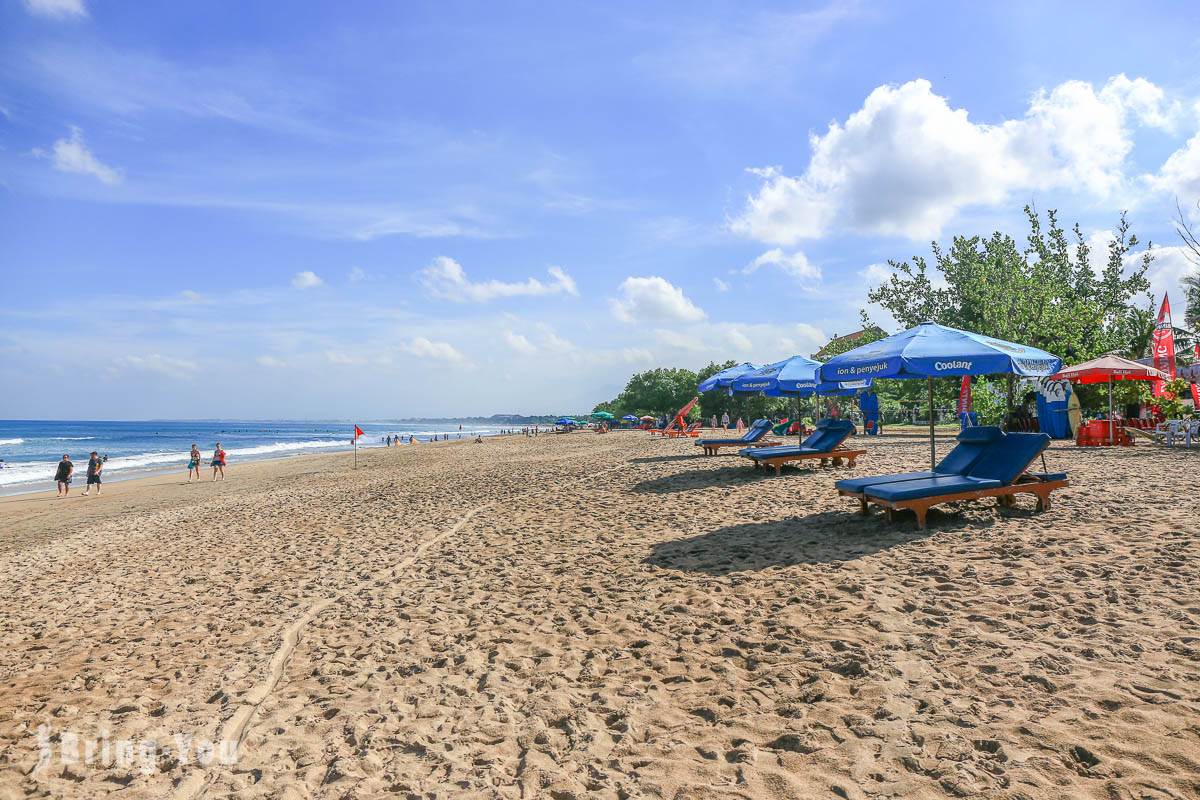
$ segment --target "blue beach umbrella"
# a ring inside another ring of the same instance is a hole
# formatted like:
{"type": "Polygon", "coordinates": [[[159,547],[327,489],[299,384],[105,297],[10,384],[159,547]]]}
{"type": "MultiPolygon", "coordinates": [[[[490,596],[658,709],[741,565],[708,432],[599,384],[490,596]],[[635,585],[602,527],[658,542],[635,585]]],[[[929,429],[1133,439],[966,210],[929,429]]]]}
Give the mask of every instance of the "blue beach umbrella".
{"type": "MultiPolygon", "coordinates": [[[[860,390],[869,389],[872,383],[870,379],[837,383],[820,381],[821,362],[802,356],[797,355],[738,376],[730,382],[729,393],[733,396],[748,396],[763,395],[773,397],[845,396],[857,394],[860,390]]],[[[819,418],[819,407],[816,413],[819,418]]]]}
{"type": "Polygon", "coordinates": [[[622,420],[629,421],[636,421],[639,419],[635,415],[627,414],[622,417],[622,420]]]}
{"type": "Polygon", "coordinates": [[[697,391],[704,392],[719,388],[727,388],[732,380],[745,373],[760,369],[758,365],[749,362],[745,362],[739,365],[725,369],[711,376],[700,383],[697,391]]]}
{"type": "Polygon", "coordinates": [[[947,327],[931,322],[925,322],[915,327],[835,356],[821,367],[820,375],[824,381],[858,380],[868,378],[926,378],[929,384],[931,464],[935,462],[933,403],[933,377],[972,376],[1004,373],[1045,378],[1061,370],[1062,360],[1042,350],[947,327]]]}

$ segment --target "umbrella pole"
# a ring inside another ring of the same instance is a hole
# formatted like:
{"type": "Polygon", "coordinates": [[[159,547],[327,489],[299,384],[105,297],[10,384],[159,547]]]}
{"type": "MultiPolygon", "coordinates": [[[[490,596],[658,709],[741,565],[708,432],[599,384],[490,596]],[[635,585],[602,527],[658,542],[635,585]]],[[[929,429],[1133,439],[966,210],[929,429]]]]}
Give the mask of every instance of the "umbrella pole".
{"type": "Polygon", "coordinates": [[[1115,445],[1115,421],[1113,417],[1113,403],[1112,398],[1113,382],[1112,375],[1109,375],[1108,398],[1110,421],[1110,443],[1115,445]]]}
{"type": "Polygon", "coordinates": [[[934,397],[932,376],[928,378],[929,408],[930,419],[929,423],[930,445],[931,471],[936,465],[935,439],[934,416],[934,397]]]}

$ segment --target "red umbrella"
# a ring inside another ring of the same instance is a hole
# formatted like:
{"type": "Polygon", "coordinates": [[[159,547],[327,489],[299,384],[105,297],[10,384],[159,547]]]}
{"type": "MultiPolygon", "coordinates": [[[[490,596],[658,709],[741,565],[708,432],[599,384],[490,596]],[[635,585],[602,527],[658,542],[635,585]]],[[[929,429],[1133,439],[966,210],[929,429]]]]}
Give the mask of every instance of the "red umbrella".
{"type": "Polygon", "coordinates": [[[1109,383],[1110,438],[1115,439],[1115,426],[1112,409],[1112,382],[1118,380],[1137,380],[1146,381],[1171,379],[1169,375],[1153,367],[1113,355],[1107,355],[1072,367],[1066,368],[1052,378],[1057,379],[1065,379],[1074,383],[1087,384],[1105,382],[1109,383]]]}

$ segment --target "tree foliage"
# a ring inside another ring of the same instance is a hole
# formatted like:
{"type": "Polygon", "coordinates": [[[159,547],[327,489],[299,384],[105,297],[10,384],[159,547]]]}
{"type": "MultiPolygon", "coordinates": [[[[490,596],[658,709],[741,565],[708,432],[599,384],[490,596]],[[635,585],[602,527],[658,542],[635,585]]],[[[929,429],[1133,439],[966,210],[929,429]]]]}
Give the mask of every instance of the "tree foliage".
{"type": "MultiPolygon", "coordinates": [[[[633,375],[621,394],[613,400],[596,406],[595,410],[608,411],[618,417],[628,414],[661,416],[672,415],[697,395],[697,373],[681,368],[657,368],[633,375]]],[[[693,416],[697,413],[693,408],[693,416]]]]}
{"type": "Polygon", "coordinates": [[[1094,269],[1089,248],[1078,225],[1073,226],[1071,237],[1059,226],[1055,211],[1047,212],[1049,227],[1044,231],[1039,214],[1028,206],[1024,207],[1030,228],[1024,249],[1019,248],[1015,240],[997,231],[989,238],[956,236],[947,250],[933,242],[934,269],[945,282],[935,284],[929,265],[921,256],[902,263],[888,261],[896,272],[889,281],[868,292],[868,301],[879,304],[906,328],[928,321],[1044,349],[1074,363],[1126,348],[1138,323],[1132,299],[1150,288],[1145,274],[1153,256],[1148,249],[1137,264],[1127,270],[1126,257],[1139,244],[1136,236],[1130,233],[1126,216],[1122,214],[1102,269],[1094,269]]]}

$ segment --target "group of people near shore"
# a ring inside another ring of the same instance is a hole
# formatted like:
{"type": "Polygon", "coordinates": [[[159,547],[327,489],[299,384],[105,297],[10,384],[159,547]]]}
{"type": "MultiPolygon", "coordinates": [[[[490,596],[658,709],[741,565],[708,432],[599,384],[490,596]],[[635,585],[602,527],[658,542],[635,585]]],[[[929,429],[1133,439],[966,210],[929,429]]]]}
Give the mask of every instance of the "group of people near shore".
{"type": "MultiPolygon", "coordinates": [[[[89,456],[86,487],[81,496],[88,496],[94,485],[96,496],[101,493],[103,465],[108,461],[107,455],[101,457],[96,451],[92,451],[89,456]]],[[[64,454],[58,464],[54,478],[58,489],[58,497],[68,497],[74,474],[74,465],[68,454],[64,454]]],[[[213,481],[224,480],[224,470],[226,463],[227,454],[218,441],[209,465],[213,468],[213,481]]],[[[197,445],[193,444],[189,455],[188,472],[188,483],[192,482],[193,475],[198,482],[201,478],[200,472],[202,457],[197,445]]]]}
{"type": "MultiPolygon", "coordinates": [[[[217,441],[210,464],[213,470],[213,481],[219,480],[224,480],[224,468],[226,464],[227,453],[222,447],[220,442],[217,441]]],[[[190,452],[188,470],[188,482],[192,482],[193,472],[197,481],[201,480],[200,469],[202,457],[197,445],[193,444],[190,452]]]]}
{"type": "MultiPolygon", "coordinates": [[[[95,451],[91,451],[87,469],[87,482],[82,496],[88,496],[93,485],[95,486],[95,494],[99,495],[101,491],[101,475],[107,456],[102,457],[95,451]]],[[[70,485],[73,477],[74,466],[70,459],[68,454],[64,454],[57,467],[55,478],[57,485],[59,498],[69,496],[70,485]]]]}

